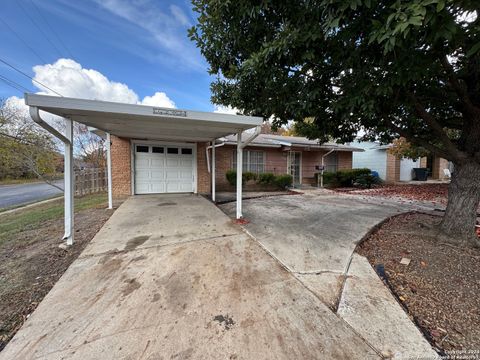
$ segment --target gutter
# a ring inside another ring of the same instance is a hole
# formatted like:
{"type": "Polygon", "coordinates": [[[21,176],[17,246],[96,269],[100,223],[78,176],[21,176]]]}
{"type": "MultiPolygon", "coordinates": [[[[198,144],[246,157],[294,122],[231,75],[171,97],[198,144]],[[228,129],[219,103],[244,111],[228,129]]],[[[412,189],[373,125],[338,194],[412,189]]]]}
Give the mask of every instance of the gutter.
{"type": "Polygon", "coordinates": [[[324,187],[323,183],[324,169],[324,161],[325,157],[337,150],[336,149],[332,149],[326,153],[323,156],[322,154],[321,163],[322,168],[321,170],[320,187],[322,188],[324,187]]]}
{"type": "Polygon", "coordinates": [[[63,142],[65,144],[71,144],[70,140],[62,134],[57,130],[51,126],[40,117],[39,111],[38,107],[34,106],[29,106],[29,112],[31,117],[35,123],[36,123],[53,135],[63,142]]]}

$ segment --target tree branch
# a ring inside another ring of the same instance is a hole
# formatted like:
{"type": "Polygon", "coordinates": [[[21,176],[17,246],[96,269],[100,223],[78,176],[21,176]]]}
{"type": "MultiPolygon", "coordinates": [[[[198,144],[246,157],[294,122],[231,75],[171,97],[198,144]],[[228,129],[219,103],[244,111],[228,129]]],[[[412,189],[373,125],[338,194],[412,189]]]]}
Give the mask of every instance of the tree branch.
{"type": "Polygon", "coordinates": [[[412,133],[407,130],[401,128],[396,125],[392,122],[387,122],[387,126],[393,131],[397,133],[401,136],[407,139],[411,143],[424,148],[431,152],[440,156],[446,159],[451,159],[450,154],[444,150],[426,141],[419,138],[412,133]]]}
{"type": "Polygon", "coordinates": [[[449,154],[449,157],[456,160],[460,160],[466,157],[455,145],[448,136],[442,127],[417,99],[414,94],[409,92],[408,95],[413,101],[415,110],[418,116],[423,119],[442,143],[445,147],[445,151],[449,154]]]}
{"type": "Polygon", "coordinates": [[[448,60],[447,56],[441,57],[441,63],[447,74],[448,80],[451,85],[459,97],[462,102],[469,111],[469,112],[476,113],[479,109],[472,103],[468,93],[459,81],[455,74],[454,70],[452,66],[448,60]]]}

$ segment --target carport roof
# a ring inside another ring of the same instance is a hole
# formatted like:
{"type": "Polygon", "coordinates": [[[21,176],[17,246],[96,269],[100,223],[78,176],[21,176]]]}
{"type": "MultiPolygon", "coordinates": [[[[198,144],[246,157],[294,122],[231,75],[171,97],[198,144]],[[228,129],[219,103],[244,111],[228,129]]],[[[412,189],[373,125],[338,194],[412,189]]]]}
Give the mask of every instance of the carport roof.
{"type": "Polygon", "coordinates": [[[109,133],[116,136],[128,138],[156,140],[208,141],[251,128],[262,124],[263,119],[259,117],[193,111],[142,105],[63,97],[34,94],[25,94],[25,105],[35,107],[46,112],[73,120],[109,133]]]}

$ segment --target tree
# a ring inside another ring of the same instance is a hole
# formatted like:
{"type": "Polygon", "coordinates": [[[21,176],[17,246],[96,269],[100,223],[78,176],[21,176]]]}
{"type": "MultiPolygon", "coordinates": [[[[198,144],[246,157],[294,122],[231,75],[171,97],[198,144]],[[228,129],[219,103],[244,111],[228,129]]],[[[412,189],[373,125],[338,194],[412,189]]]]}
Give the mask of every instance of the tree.
{"type": "Polygon", "coordinates": [[[21,111],[5,101],[0,101],[0,179],[11,178],[15,179],[22,178],[39,178],[51,185],[62,190],[62,189],[53,183],[56,175],[56,167],[58,160],[61,156],[58,152],[54,141],[49,134],[39,128],[21,111]]]}
{"type": "Polygon", "coordinates": [[[403,157],[415,160],[422,157],[426,157],[430,155],[428,151],[420,147],[411,144],[407,142],[405,138],[401,137],[392,141],[392,147],[386,151],[397,157],[403,157]]]}
{"type": "Polygon", "coordinates": [[[360,129],[366,130],[366,138],[388,142],[401,136],[412,144],[453,162],[455,169],[449,189],[448,206],[440,227],[439,237],[460,244],[480,244],[474,232],[476,213],[480,200],[480,27],[478,0],[453,1],[439,0],[384,1],[362,0],[255,1],[251,0],[224,1],[212,0],[193,0],[194,10],[199,14],[196,25],[188,33],[210,65],[210,73],[217,76],[211,86],[213,102],[242,109],[245,113],[275,118],[275,124],[285,124],[289,119],[297,122],[296,130],[309,137],[324,142],[330,136],[341,142],[352,141],[360,129]],[[305,118],[313,118],[312,122],[304,123],[305,118]]]}

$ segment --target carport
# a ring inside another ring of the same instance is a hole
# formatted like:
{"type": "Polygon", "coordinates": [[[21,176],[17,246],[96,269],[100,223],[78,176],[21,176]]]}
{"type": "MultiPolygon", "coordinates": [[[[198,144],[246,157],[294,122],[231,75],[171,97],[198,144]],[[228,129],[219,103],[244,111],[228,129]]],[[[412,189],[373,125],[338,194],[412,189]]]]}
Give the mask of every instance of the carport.
{"type": "MultiPolygon", "coordinates": [[[[215,202],[215,145],[216,139],[233,134],[237,134],[237,152],[236,215],[237,219],[242,218],[242,190],[243,148],[259,134],[263,119],[259,117],[203,112],[93,100],[33,94],[25,94],[25,103],[29,106],[32,119],[38,124],[64,143],[64,172],[65,190],[64,197],[65,219],[65,231],[64,238],[69,246],[74,242],[74,180],[73,171],[74,145],[73,123],[77,122],[96,129],[105,134],[107,149],[107,163],[109,208],[113,207],[111,165],[110,136],[126,137],[143,141],[195,142],[211,142],[211,198],[215,202]],[[65,129],[64,133],[56,129],[42,118],[40,110],[63,118],[65,129]],[[242,133],[246,130],[256,128],[247,139],[242,141],[242,133]]],[[[197,192],[194,186],[193,193],[197,192]]]]}

